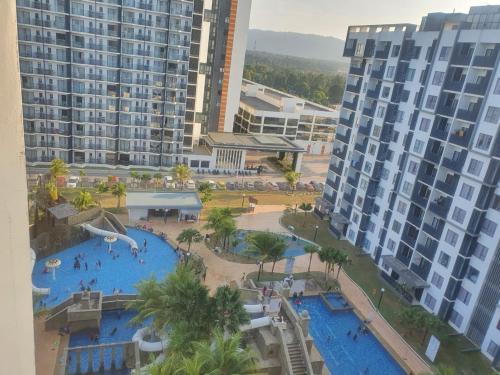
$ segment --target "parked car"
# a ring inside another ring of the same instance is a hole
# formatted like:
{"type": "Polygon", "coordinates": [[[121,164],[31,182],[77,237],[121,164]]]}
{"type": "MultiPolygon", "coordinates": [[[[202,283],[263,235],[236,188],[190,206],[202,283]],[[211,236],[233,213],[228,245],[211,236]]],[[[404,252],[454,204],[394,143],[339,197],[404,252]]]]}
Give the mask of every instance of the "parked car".
{"type": "Polygon", "coordinates": [[[314,192],[315,190],[314,186],[310,184],[305,184],[304,187],[307,192],[314,192]]]}
{"type": "Polygon", "coordinates": [[[244,190],[245,188],[245,186],[243,182],[236,182],[236,184],[235,184],[237,189],[240,190],[244,190]]]}
{"type": "Polygon", "coordinates": [[[249,181],[248,181],[244,184],[246,185],[246,189],[251,191],[255,190],[255,186],[253,182],[249,181]]]}
{"type": "Polygon", "coordinates": [[[280,191],[286,191],[290,190],[290,187],[288,183],[284,182],[277,182],[277,184],[279,188],[280,191]]]}
{"type": "Polygon", "coordinates": [[[185,187],[190,190],[194,190],[196,189],[196,185],[194,181],[192,180],[188,180],[186,183],[185,187]]]}
{"type": "Polygon", "coordinates": [[[165,188],[170,189],[176,188],[175,187],[175,183],[172,176],[165,176],[164,179],[164,184],[165,188]]]}
{"type": "Polygon", "coordinates": [[[219,190],[226,190],[226,183],[222,182],[223,181],[219,181],[218,183],[217,181],[217,186],[219,190]]]}
{"type": "Polygon", "coordinates": [[[255,189],[258,191],[265,191],[266,189],[266,188],[262,181],[258,180],[254,182],[255,189]]]}
{"type": "Polygon", "coordinates": [[[213,190],[217,190],[218,187],[215,181],[211,180],[208,181],[209,187],[213,190]]]}
{"type": "Polygon", "coordinates": [[[70,176],[67,182],[66,186],[69,188],[76,188],[80,180],[80,178],[76,176],[70,176]]]}
{"type": "Polygon", "coordinates": [[[279,189],[278,185],[276,184],[278,183],[272,182],[268,182],[266,185],[268,191],[278,191],[279,189]]]}
{"type": "Polygon", "coordinates": [[[302,182],[297,182],[296,186],[296,190],[299,191],[304,191],[305,189],[305,184],[302,182]]]}
{"type": "Polygon", "coordinates": [[[227,182],[226,185],[227,190],[235,190],[235,186],[233,182],[227,182]]]}

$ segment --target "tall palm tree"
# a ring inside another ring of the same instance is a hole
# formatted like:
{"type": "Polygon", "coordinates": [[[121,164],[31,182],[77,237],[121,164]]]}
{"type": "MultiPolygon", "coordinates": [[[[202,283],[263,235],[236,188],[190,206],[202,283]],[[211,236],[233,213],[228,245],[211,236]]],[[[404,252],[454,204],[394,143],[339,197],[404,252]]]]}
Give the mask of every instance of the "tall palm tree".
{"type": "Polygon", "coordinates": [[[236,333],[225,339],[223,332],[218,331],[214,334],[211,342],[208,341],[195,344],[195,349],[204,363],[204,374],[209,375],[223,375],[246,374],[250,374],[255,372],[255,368],[256,362],[255,358],[249,350],[245,349],[241,349],[241,333],[236,333]]]}
{"type": "Polygon", "coordinates": [[[213,230],[215,234],[214,238],[223,240],[223,245],[225,248],[225,243],[228,235],[231,235],[236,229],[236,224],[232,216],[231,210],[228,208],[213,208],[209,213],[204,228],[206,229],[213,230]]]}
{"type": "Polygon", "coordinates": [[[273,274],[276,262],[282,259],[287,247],[286,242],[279,236],[269,232],[257,232],[248,236],[249,247],[247,250],[247,252],[253,255],[257,255],[265,261],[269,261],[273,262],[272,271],[273,274]]]}
{"type": "Polygon", "coordinates": [[[215,327],[223,331],[227,330],[231,332],[237,332],[241,325],[249,322],[249,315],[245,310],[241,301],[240,291],[237,289],[233,289],[226,285],[218,288],[217,289],[212,301],[215,322],[215,327]]]}
{"type": "Polygon", "coordinates": [[[318,246],[311,244],[307,244],[306,246],[305,244],[304,251],[305,253],[310,254],[309,264],[308,267],[308,271],[306,272],[310,272],[310,270],[313,254],[318,253],[320,249],[319,248],[318,246]]]}
{"type": "Polygon", "coordinates": [[[312,206],[311,203],[306,203],[304,202],[300,204],[299,209],[303,211],[304,213],[304,220],[303,224],[304,226],[306,222],[307,212],[309,212],[312,210],[312,206]]]}
{"type": "Polygon", "coordinates": [[[335,257],[334,261],[338,268],[337,269],[337,274],[336,279],[338,280],[339,275],[341,270],[343,266],[349,262],[349,258],[348,255],[340,251],[337,251],[335,255],[335,257]]]}
{"type": "Polygon", "coordinates": [[[231,217],[225,217],[219,224],[217,229],[216,230],[216,236],[223,239],[222,245],[223,249],[227,249],[230,243],[230,239],[232,235],[236,232],[237,227],[236,226],[236,221],[231,217]]]}
{"type": "Polygon", "coordinates": [[[320,250],[318,254],[319,258],[321,262],[325,263],[325,280],[326,280],[335,262],[337,251],[335,248],[331,247],[325,247],[320,250]]]}
{"type": "Polygon", "coordinates": [[[286,173],[285,173],[284,177],[287,182],[288,183],[293,194],[296,189],[297,182],[298,182],[301,176],[301,174],[294,171],[290,171],[286,173]]]}
{"type": "Polygon", "coordinates": [[[190,179],[192,173],[190,169],[187,165],[183,164],[177,164],[174,169],[174,173],[178,182],[184,187],[185,183],[190,179]]]}
{"type": "Polygon", "coordinates": [[[49,172],[52,178],[56,178],[60,176],[64,176],[68,174],[69,172],[64,160],[57,158],[52,160],[49,168],[49,172]]]}
{"type": "Polygon", "coordinates": [[[86,210],[87,209],[94,204],[94,201],[92,197],[91,193],[83,189],[82,189],[77,197],[75,197],[73,201],[73,205],[80,211],[86,210]]]}
{"type": "Polygon", "coordinates": [[[161,173],[158,172],[154,174],[153,177],[155,181],[155,188],[158,189],[161,184],[162,179],[163,177],[161,173]]]}
{"type": "Polygon", "coordinates": [[[112,195],[116,197],[117,199],[117,209],[121,208],[120,207],[120,202],[122,197],[126,196],[126,186],[122,181],[118,182],[112,187],[112,195]]]}
{"type": "Polygon", "coordinates": [[[193,228],[186,228],[178,235],[177,240],[180,243],[188,243],[188,248],[187,250],[189,253],[191,245],[193,242],[197,243],[202,241],[203,237],[199,231],[193,228]]]}

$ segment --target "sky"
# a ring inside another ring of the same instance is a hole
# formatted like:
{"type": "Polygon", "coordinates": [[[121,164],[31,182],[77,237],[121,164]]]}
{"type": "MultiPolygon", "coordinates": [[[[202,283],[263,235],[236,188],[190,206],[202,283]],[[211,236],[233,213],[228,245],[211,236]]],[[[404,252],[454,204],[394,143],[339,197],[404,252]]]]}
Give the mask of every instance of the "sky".
{"type": "Polygon", "coordinates": [[[460,12],[467,13],[470,6],[489,4],[485,1],[471,0],[252,0],[252,11],[250,21],[250,28],[277,31],[286,31],[327,36],[332,36],[345,39],[348,25],[396,23],[410,23],[419,24],[422,16],[432,12],[460,12]]]}

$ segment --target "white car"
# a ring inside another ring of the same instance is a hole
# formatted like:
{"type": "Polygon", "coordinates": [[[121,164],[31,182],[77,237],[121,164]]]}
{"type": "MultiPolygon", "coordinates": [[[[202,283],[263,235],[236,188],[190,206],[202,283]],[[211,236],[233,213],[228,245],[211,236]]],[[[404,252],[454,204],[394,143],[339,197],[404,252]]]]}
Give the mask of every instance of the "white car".
{"type": "Polygon", "coordinates": [[[164,184],[165,188],[170,189],[171,189],[175,188],[175,184],[172,176],[165,176],[164,179],[164,184]]]}
{"type": "Polygon", "coordinates": [[[66,186],[69,188],[76,188],[80,180],[80,178],[76,176],[70,176],[67,182],[66,186]]]}
{"type": "Polygon", "coordinates": [[[192,180],[188,180],[186,183],[186,188],[190,190],[195,190],[196,188],[195,182],[192,180]]]}
{"type": "Polygon", "coordinates": [[[215,181],[211,180],[208,181],[209,186],[212,190],[216,190],[218,187],[215,181]]]}

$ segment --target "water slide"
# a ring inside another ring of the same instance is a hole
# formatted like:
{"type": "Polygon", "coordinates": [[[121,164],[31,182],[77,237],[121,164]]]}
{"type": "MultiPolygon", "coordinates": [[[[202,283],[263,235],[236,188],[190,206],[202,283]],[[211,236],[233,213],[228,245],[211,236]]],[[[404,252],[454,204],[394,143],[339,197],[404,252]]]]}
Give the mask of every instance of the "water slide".
{"type": "Polygon", "coordinates": [[[147,334],[148,336],[151,332],[150,327],[146,327],[137,330],[133,336],[132,339],[133,342],[138,342],[139,349],[144,352],[159,352],[163,351],[167,348],[168,344],[168,338],[162,338],[161,341],[153,342],[145,341],[144,338],[147,334]]]}
{"type": "Polygon", "coordinates": [[[102,229],[97,228],[87,223],[83,224],[81,224],[81,227],[85,229],[91,233],[104,237],[109,236],[115,237],[126,242],[130,245],[132,249],[138,250],[138,246],[135,240],[134,240],[130,237],[123,234],[104,230],[102,229]]]}
{"type": "Polygon", "coordinates": [[[261,328],[262,327],[269,326],[271,323],[271,317],[267,316],[259,318],[256,319],[252,319],[249,324],[247,324],[240,326],[240,331],[243,332],[253,329],[261,328]]]}
{"type": "MultiPolygon", "coordinates": [[[[43,295],[48,295],[50,292],[50,288],[41,288],[37,287],[32,284],[32,291],[35,293],[43,295]]],[[[32,271],[34,267],[36,262],[36,254],[34,250],[30,248],[31,252],[32,269],[32,271]]]]}

